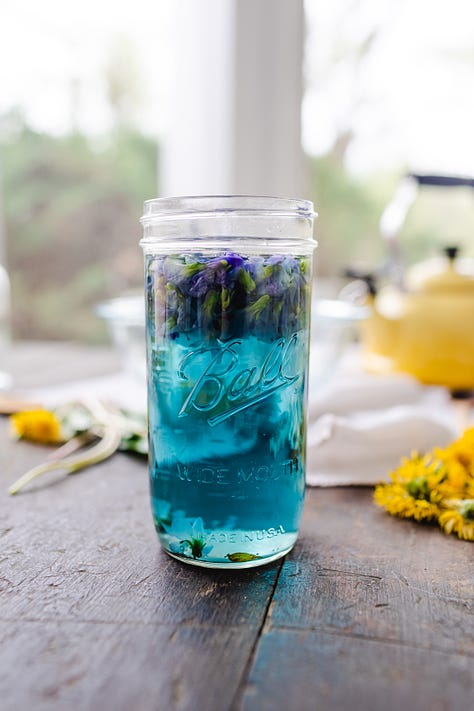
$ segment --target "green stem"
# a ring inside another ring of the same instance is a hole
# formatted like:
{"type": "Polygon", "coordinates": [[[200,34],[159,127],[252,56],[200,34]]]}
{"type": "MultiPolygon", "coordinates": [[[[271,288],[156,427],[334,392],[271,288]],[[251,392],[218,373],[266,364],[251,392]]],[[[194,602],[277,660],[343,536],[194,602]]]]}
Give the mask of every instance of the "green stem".
{"type": "Polygon", "coordinates": [[[117,428],[105,425],[102,428],[103,433],[98,443],[93,446],[84,453],[68,456],[58,460],[45,462],[31,469],[18,479],[8,490],[9,495],[15,495],[23,488],[33,480],[44,473],[56,470],[64,470],[69,474],[74,473],[85,467],[95,464],[108,458],[116,451],[121,441],[121,431],[117,428]]]}
{"type": "Polygon", "coordinates": [[[56,461],[62,459],[67,456],[80,449],[86,445],[97,439],[97,435],[91,432],[84,432],[84,433],[77,435],[68,441],[63,445],[54,450],[47,458],[47,462],[56,461]]]}

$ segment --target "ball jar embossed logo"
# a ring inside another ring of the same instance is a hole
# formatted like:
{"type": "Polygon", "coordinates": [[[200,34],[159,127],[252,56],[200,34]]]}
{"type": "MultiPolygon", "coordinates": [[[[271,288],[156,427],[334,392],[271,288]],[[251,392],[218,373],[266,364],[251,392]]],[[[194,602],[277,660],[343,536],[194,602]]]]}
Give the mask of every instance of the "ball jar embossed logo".
{"type": "Polygon", "coordinates": [[[207,423],[213,427],[225,421],[233,415],[262,401],[279,391],[293,384],[302,377],[302,369],[299,365],[299,352],[298,333],[294,333],[287,339],[281,338],[271,344],[263,363],[254,365],[240,363],[240,350],[243,342],[239,338],[217,346],[200,348],[189,353],[182,359],[177,371],[178,378],[187,384],[190,390],[178,414],[179,417],[186,417],[195,412],[207,414],[207,423]]]}

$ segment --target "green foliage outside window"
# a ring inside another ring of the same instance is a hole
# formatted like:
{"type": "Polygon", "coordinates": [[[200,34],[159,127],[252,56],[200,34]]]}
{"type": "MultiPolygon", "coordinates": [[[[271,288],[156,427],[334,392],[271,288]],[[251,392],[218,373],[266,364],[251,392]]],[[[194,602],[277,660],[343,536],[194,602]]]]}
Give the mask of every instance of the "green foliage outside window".
{"type": "Polygon", "coordinates": [[[142,255],[138,243],[140,235],[139,219],[144,198],[156,195],[157,143],[132,129],[121,125],[102,142],[92,140],[78,132],[59,138],[37,133],[18,119],[0,143],[0,158],[3,198],[3,220],[7,245],[7,263],[12,286],[12,323],[14,336],[18,338],[75,339],[93,342],[105,339],[104,327],[94,314],[94,305],[102,299],[142,285],[142,255]]]}

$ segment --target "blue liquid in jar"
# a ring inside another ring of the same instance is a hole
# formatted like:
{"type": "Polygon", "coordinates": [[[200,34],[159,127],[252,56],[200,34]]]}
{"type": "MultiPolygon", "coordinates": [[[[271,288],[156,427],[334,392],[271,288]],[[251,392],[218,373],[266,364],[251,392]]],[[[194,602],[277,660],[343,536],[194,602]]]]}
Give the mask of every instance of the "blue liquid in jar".
{"type": "Polygon", "coordinates": [[[296,539],[303,505],[305,485],[305,417],[308,344],[308,269],[306,260],[289,257],[245,257],[225,252],[221,256],[179,255],[172,257],[148,257],[147,266],[150,480],[152,511],[161,544],[168,553],[191,563],[212,567],[247,567],[272,561],[290,550],[296,539]]]}

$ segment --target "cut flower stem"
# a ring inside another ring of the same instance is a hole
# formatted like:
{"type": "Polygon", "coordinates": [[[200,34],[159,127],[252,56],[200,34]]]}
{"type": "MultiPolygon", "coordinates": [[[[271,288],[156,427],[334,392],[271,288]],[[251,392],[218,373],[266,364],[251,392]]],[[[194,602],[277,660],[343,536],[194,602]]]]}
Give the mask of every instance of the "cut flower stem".
{"type": "Polygon", "coordinates": [[[45,461],[29,470],[8,488],[9,495],[14,495],[38,477],[49,472],[64,470],[67,474],[72,474],[106,459],[111,456],[120,448],[146,452],[146,448],[138,449],[136,440],[144,441],[147,433],[145,421],[140,416],[127,413],[95,399],[86,399],[60,406],[52,416],[57,417],[65,431],[69,431],[70,438],[63,444],[52,452],[45,461]]]}
{"type": "Polygon", "coordinates": [[[100,462],[108,458],[117,450],[122,438],[121,432],[116,428],[109,426],[104,426],[99,441],[84,453],[53,459],[52,457],[43,463],[29,470],[16,481],[8,490],[9,494],[14,495],[36,478],[45,473],[57,470],[65,470],[67,474],[72,474],[86,467],[100,462]]]}

